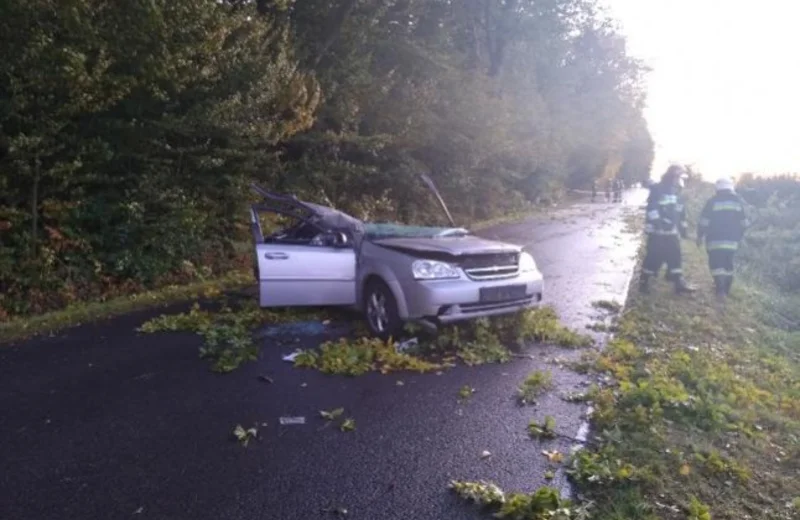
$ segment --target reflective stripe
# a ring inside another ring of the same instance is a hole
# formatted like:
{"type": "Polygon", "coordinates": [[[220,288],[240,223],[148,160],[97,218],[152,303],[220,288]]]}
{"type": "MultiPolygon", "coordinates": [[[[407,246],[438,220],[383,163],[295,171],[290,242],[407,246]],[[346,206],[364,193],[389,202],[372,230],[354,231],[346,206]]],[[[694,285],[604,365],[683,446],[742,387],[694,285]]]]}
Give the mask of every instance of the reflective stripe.
{"type": "Polygon", "coordinates": [[[720,269],[712,269],[711,272],[712,276],[716,277],[719,276],[728,276],[732,277],[735,273],[731,270],[729,270],[722,268],[720,269]]]}
{"type": "Polygon", "coordinates": [[[643,269],[642,272],[643,274],[654,275],[655,273],[654,271],[646,269],[643,269]]]}
{"type": "Polygon", "coordinates": [[[683,272],[684,271],[680,268],[675,268],[677,269],[672,269],[670,270],[670,274],[682,274],[683,272]]]}
{"type": "Polygon", "coordinates": [[[710,251],[721,250],[730,250],[734,251],[738,249],[738,242],[734,241],[709,241],[706,248],[710,251]]]}
{"type": "Polygon", "coordinates": [[[659,201],[659,205],[664,205],[677,204],[678,200],[677,196],[675,195],[663,195],[659,201]]]}
{"type": "Polygon", "coordinates": [[[740,203],[733,201],[720,201],[714,203],[711,210],[715,212],[720,211],[742,211],[742,206],[740,203]]]}
{"type": "Polygon", "coordinates": [[[658,210],[652,210],[647,213],[647,219],[650,220],[657,220],[660,216],[660,214],[658,210]]]}

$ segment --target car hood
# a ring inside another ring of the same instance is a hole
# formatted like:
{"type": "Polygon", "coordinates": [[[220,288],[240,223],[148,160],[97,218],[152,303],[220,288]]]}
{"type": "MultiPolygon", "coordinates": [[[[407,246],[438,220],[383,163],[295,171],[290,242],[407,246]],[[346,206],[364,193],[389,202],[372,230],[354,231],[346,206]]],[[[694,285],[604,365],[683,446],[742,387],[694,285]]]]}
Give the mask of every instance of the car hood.
{"type": "Polygon", "coordinates": [[[518,253],[523,249],[519,246],[485,239],[473,236],[456,237],[418,238],[387,238],[374,240],[374,244],[395,249],[413,251],[419,253],[431,253],[446,254],[454,256],[461,256],[479,254],[514,253],[518,253]]]}

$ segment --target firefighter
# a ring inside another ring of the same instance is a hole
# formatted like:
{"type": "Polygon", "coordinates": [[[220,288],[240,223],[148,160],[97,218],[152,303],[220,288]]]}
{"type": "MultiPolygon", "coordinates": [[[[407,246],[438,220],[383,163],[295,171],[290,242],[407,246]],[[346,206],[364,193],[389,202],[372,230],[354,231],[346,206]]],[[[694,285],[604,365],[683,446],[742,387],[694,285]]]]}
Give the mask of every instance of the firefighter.
{"type": "Polygon", "coordinates": [[[622,202],[622,195],[623,187],[622,180],[618,178],[615,182],[614,186],[615,190],[615,202],[619,203],[622,202]]]}
{"type": "MultiPolygon", "coordinates": [[[[681,238],[688,239],[688,228],[689,228],[687,216],[685,209],[685,200],[683,196],[683,193],[685,185],[685,176],[681,175],[679,178],[676,189],[677,201],[675,208],[678,218],[678,231],[681,238]]],[[[665,273],[665,279],[669,281],[674,281],[675,277],[668,269],[665,273]]]]}
{"type": "Polygon", "coordinates": [[[723,178],[716,182],[716,194],[708,200],[701,214],[697,234],[697,245],[701,246],[705,242],[711,274],[714,280],[717,298],[724,298],[729,295],[734,275],[734,258],[747,226],[747,221],[743,201],[735,191],[734,183],[731,179],[723,178]]]}
{"type": "Polygon", "coordinates": [[[674,284],[675,292],[679,294],[694,292],[694,288],[687,284],[683,276],[681,246],[681,219],[685,218],[685,213],[679,202],[678,192],[682,169],[678,166],[670,166],[662,177],[661,182],[652,186],[647,204],[646,231],[647,235],[646,252],[640,280],[640,291],[645,293],[649,292],[650,279],[656,276],[662,265],[666,263],[670,279],[674,284]]]}

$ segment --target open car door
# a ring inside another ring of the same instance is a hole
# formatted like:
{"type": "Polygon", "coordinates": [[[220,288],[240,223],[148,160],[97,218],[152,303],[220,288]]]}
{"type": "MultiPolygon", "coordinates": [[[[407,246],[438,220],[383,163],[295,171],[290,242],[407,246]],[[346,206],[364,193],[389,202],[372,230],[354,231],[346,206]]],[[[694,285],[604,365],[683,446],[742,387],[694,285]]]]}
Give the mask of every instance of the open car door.
{"type": "Polygon", "coordinates": [[[255,252],[255,273],[258,280],[260,307],[312,306],[345,306],[354,305],[356,301],[356,250],[352,236],[348,237],[348,230],[331,225],[331,219],[319,213],[324,210],[334,212],[333,210],[302,202],[294,198],[272,194],[260,189],[256,190],[266,198],[265,202],[251,206],[251,223],[255,252]],[[284,216],[290,225],[265,236],[262,230],[262,216],[284,216]]]}

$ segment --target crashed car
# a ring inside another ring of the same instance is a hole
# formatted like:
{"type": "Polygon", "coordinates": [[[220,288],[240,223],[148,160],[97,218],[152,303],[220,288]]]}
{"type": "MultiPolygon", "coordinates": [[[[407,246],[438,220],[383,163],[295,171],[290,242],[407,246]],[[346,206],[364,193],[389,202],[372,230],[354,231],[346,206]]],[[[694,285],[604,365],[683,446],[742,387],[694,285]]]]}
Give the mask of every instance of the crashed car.
{"type": "MultiPolygon", "coordinates": [[[[251,225],[255,248],[254,268],[259,287],[260,307],[327,306],[352,306],[364,314],[371,333],[380,338],[397,337],[406,322],[415,322],[434,332],[437,326],[475,318],[512,313],[535,306],[542,300],[543,278],[532,256],[519,246],[480,238],[459,227],[430,227],[363,222],[335,209],[299,200],[295,197],[272,193],[253,185],[264,201],[251,207],[251,225]],[[275,232],[264,236],[261,220],[266,214],[279,215],[293,223],[275,232]]],[[[444,203],[436,192],[444,211],[450,216],[444,203]]]]}

